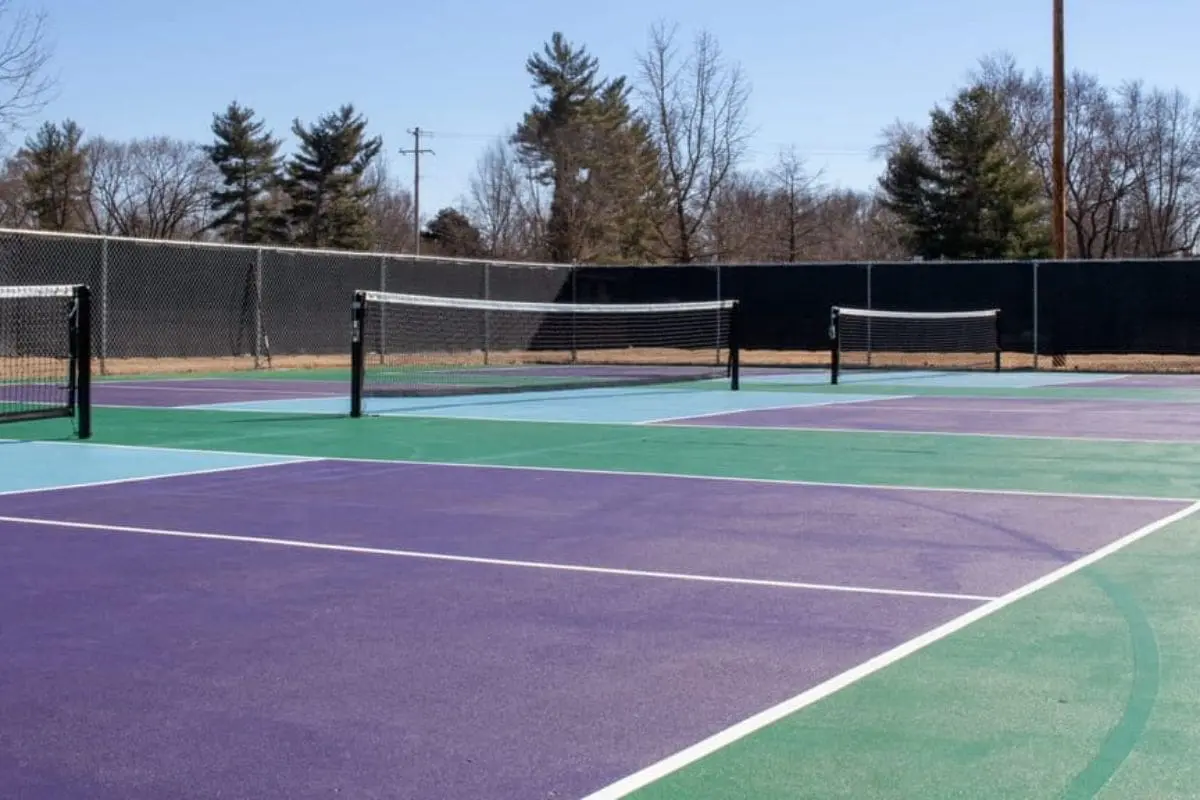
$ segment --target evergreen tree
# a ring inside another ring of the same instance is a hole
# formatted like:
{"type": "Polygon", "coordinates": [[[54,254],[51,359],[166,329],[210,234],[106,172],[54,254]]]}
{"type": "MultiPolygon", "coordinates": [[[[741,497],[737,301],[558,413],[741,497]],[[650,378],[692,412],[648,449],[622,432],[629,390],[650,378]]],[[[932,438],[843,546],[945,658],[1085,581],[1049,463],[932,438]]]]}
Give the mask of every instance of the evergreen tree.
{"type": "Polygon", "coordinates": [[[239,105],[235,100],[222,114],[214,114],[211,129],[215,137],[215,143],[205,147],[205,151],[223,176],[223,187],[211,192],[211,209],[220,214],[209,226],[219,231],[226,240],[247,243],[282,240],[286,238],[286,219],[270,201],[270,192],[278,184],[280,162],[278,156],[280,142],[265,130],[265,122],[255,119],[254,110],[239,105]]]}
{"type": "Polygon", "coordinates": [[[1049,254],[1049,232],[1043,191],[1034,167],[1016,145],[1010,118],[992,94],[980,86],[961,91],[949,111],[935,107],[923,145],[904,141],[890,156],[881,182],[886,205],[903,223],[906,241],[913,254],[929,259],[988,259],[1044,257],[1049,254]]]}
{"type": "Polygon", "coordinates": [[[442,208],[426,226],[426,230],[422,232],[422,239],[435,245],[441,254],[449,257],[478,258],[485,254],[482,235],[465,215],[453,208],[442,208]]]}
{"type": "Polygon", "coordinates": [[[27,210],[34,218],[39,228],[57,231],[74,231],[83,229],[88,195],[87,160],[86,151],[82,144],[83,131],[74,121],[66,120],[60,126],[50,122],[44,123],[34,136],[28,138],[18,157],[24,164],[23,178],[28,195],[27,210]]]}
{"type": "Polygon", "coordinates": [[[639,123],[628,101],[629,90],[623,77],[607,80],[598,78],[598,61],[583,48],[572,45],[556,31],[541,53],[530,57],[525,65],[539,94],[533,107],[527,112],[512,138],[521,158],[536,180],[552,188],[545,237],[546,254],[550,261],[617,260],[631,252],[643,253],[647,225],[640,225],[657,176],[657,158],[649,159],[646,154],[656,155],[646,126],[639,123]]]}
{"type": "Polygon", "coordinates": [[[320,117],[315,124],[306,127],[297,119],[291,128],[299,141],[299,150],[287,164],[285,188],[290,199],[289,217],[299,241],[309,246],[343,249],[365,249],[370,246],[369,200],[374,190],[363,178],[365,172],[382,148],[382,140],[378,137],[368,138],[365,133],[367,121],[347,103],[337,111],[320,117]]]}

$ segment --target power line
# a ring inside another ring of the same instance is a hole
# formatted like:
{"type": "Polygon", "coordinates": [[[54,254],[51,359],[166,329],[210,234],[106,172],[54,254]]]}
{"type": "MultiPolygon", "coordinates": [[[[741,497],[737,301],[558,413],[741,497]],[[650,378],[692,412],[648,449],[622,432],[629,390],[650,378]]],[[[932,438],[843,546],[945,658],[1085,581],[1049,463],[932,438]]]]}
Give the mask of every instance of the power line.
{"type": "Polygon", "coordinates": [[[436,155],[432,149],[421,149],[421,137],[423,132],[419,126],[408,131],[414,138],[414,147],[410,149],[401,148],[398,152],[402,155],[412,155],[414,159],[413,193],[414,199],[414,253],[419,255],[420,249],[420,160],[422,154],[436,155]]]}

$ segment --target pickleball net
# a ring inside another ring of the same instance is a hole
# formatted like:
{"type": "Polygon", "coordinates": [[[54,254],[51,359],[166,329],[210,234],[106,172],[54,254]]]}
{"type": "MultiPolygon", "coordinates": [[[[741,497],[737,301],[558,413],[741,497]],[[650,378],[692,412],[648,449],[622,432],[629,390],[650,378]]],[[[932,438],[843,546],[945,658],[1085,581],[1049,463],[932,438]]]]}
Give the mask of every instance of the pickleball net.
{"type": "Polygon", "coordinates": [[[835,385],[843,372],[866,370],[982,370],[997,371],[1001,369],[1000,309],[930,312],[832,307],[830,322],[831,354],[831,380],[835,385]]]}
{"type": "Polygon", "coordinates": [[[549,303],[499,301],[359,290],[353,298],[352,375],[352,416],[361,414],[363,397],[445,396],[661,384],[708,380],[728,380],[731,389],[738,388],[737,301],[617,304],[549,303]]]}
{"type": "Polygon", "coordinates": [[[91,399],[90,290],[83,285],[0,285],[0,423],[73,416],[80,439],[91,435],[91,399]]]}

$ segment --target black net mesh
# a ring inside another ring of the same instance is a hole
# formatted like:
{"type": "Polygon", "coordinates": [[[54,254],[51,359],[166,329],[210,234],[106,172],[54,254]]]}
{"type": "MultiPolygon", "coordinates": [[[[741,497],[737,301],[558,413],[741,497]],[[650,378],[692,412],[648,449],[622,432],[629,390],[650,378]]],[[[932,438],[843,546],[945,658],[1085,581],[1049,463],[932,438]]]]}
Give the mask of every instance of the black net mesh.
{"type": "Polygon", "coordinates": [[[955,312],[906,312],[840,308],[835,313],[837,359],[840,371],[860,369],[919,369],[942,370],[996,369],[999,344],[997,330],[998,310],[955,312]]]}
{"type": "Polygon", "coordinates": [[[75,407],[75,315],[77,304],[75,287],[50,285],[0,286],[0,420],[7,421],[72,415],[75,407]]]}
{"type": "Polygon", "coordinates": [[[366,292],[358,296],[363,304],[361,330],[364,369],[363,396],[450,395],[665,383],[723,378],[730,376],[732,302],[621,304],[587,304],[512,302],[366,292]]]}

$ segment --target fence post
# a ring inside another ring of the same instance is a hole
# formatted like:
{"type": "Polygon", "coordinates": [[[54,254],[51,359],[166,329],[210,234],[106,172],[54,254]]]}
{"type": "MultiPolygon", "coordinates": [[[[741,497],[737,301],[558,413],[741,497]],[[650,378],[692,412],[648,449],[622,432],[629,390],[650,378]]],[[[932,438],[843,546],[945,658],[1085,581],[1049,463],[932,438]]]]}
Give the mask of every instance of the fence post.
{"type": "Polygon", "coordinates": [[[1039,302],[1039,262],[1035,260],[1032,263],[1032,296],[1033,318],[1032,341],[1032,356],[1033,370],[1038,370],[1039,366],[1039,319],[1040,315],[1039,302]]]}
{"type": "MultiPolygon", "coordinates": [[[[380,364],[386,363],[387,345],[387,314],[380,314],[377,346],[379,351],[378,354],[378,360],[380,364]]],[[[379,286],[380,292],[388,292],[387,274],[389,257],[385,254],[381,256],[379,286]]]]}
{"type": "Polygon", "coordinates": [[[254,330],[254,368],[259,370],[262,366],[262,347],[264,331],[262,307],[263,303],[263,249],[259,246],[255,251],[255,264],[254,273],[255,295],[254,330]]]}
{"type": "MultiPolygon", "coordinates": [[[[571,351],[570,358],[570,363],[576,363],[577,359],[577,315],[572,311],[571,351]]],[[[570,271],[571,293],[571,300],[572,304],[578,303],[577,268],[576,264],[572,264],[567,267],[570,271]]]]}
{"type": "MultiPolygon", "coordinates": [[[[715,266],[715,287],[716,299],[718,303],[723,300],[722,293],[722,265],[718,262],[715,266]]],[[[716,354],[716,360],[719,365],[722,342],[721,344],[721,329],[722,311],[719,307],[716,312],[718,316],[716,354]]]]}
{"type": "Polygon", "coordinates": [[[109,236],[102,236],[101,243],[100,285],[99,289],[100,303],[100,340],[99,351],[100,371],[102,375],[106,374],[108,331],[108,324],[109,316],[108,312],[109,260],[108,254],[109,236]]]}
{"type": "MultiPolygon", "coordinates": [[[[484,326],[483,337],[483,362],[485,366],[489,364],[491,321],[490,311],[485,309],[483,313],[483,322],[484,326]]],[[[483,289],[484,299],[488,300],[492,299],[491,290],[491,266],[490,262],[483,265],[483,289]]]]}
{"type": "MultiPolygon", "coordinates": [[[[866,294],[866,305],[868,310],[873,310],[873,264],[869,261],[866,266],[867,281],[866,294]]],[[[872,318],[868,316],[866,320],[867,327],[866,331],[867,353],[866,351],[867,366],[870,367],[871,363],[873,348],[872,343],[872,318]]]]}

